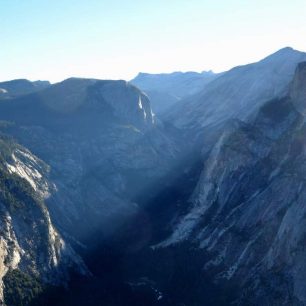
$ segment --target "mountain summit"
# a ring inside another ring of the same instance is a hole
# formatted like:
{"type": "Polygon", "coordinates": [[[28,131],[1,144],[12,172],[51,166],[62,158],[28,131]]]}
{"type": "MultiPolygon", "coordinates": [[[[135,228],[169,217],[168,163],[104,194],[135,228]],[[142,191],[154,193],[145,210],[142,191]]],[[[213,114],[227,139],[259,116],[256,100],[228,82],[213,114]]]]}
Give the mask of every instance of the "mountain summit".
{"type": "Polygon", "coordinates": [[[237,67],[230,70],[215,80],[210,83],[198,94],[180,102],[175,109],[170,111],[165,115],[168,121],[173,123],[176,127],[184,129],[190,129],[198,132],[205,127],[220,126],[229,119],[234,118],[245,119],[259,109],[261,105],[270,99],[282,96],[288,91],[288,87],[293,77],[297,64],[306,60],[306,53],[295,50],[291,48],[284,48],[260,61],[252,64],[237,67]]]}

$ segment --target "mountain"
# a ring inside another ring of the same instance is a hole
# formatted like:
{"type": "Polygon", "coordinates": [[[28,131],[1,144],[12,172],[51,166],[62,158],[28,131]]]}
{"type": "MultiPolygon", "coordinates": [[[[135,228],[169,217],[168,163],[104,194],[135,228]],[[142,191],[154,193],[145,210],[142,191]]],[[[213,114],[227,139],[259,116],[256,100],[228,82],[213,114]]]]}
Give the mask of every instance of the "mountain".
{"type": "Polygon", "coordinates": [[[47,88],[51,84],[47,81],[36,81],[32,82],[25,79],[15,79],[17,80],[13,80],[4,82],[0,82],[0,99],[9,98],[10,98],[22,95],[27,94],[38,91],[42,89],[47,88]]]}
{"type": "Polygon", "coordinates": [[[86,243],[93,237],[90,233],[101,232],[101,238],[120,224],[120,220],[124,220],[139,209],[135,199],[140,193],[153,192],[153,182],[166,173],[175,159],[176,151],[175,143],[164,134],[162,125],[155,121],[148,98],[134,86],[124,81],[107,81],[71,78],[38,92],[2,102],[0,106],[0,119],[10,123],[2,130],[14,137],[22,144],[28,148],[51,167],[49,180],[57,187],[46,202],[56,225],[68,236],[86,243]]]}
{"type": "Polygon", "coordinates": [[[0,217],[1,221],[0,230],[1,235],[0,246],[0,304],[6,303],[8,305],[20,305],[29,302],[40,294],[45,286],[58,286],[67,283],[71,269],[86,274],[86,269],[82,261],[62,238],[52,223],[44,201],[50,194],[52,187],[44,177],[48,171],[48,167],[28,150],[17,144],[11,139],[1,134],[0,141],[0,217]]]}
{"type": "Polygon", "coordinates": [[[203,275],[210,275],[214,282],[224,288],[233,287],[236,291],[235,297],[236,303],[244,305],[305,305],[306,301],[304,278],[305,271],[305,206],[306,186],[303,180],[306,162],[305,145],[306,130],[305,119],[306,91],[306,62],[298,65],[290,90],[284,97],[274,99],[263,104],[250,122],[246,123],[236,119],[230,122],[210,152],[206,160],[199,180],[189,200],[189,208],[178,218],[171,235],[156,248],[169,248],[174,247],[185,250],[187,244],[190,249],[197,248],[202,255],[203,275]]]}
{"type": "MultiPolygon", "coordinates": [[[[303,201],[305,197],[304,179],[305,147],[306,59],[306,54],[287,47],[256,63],[237,67],[216,77],[188,98],[183,98],[160,116],[154,116],[148,95],[129,82],[118,81],[72,78],[37,91],[2,100],[0,104],[0,132],[7,135],[1,148],[5,148],[9,138],[14,145],[3,158],[3,175],[19,180],[18,187],[7,190],[12,183],[0,188],[10,198],[26,201],[28,197],[21,182],[27,185],[33,205],[20,212],[27,219],[17,218],[13,211],[9,211],[18,243],[25,251],[13,277],[5,260],[4,299],[15,306],[13,288],[20,288],[21,295],[29,289],[25,284],[33,269],[39,277],[30,287],[42,286],[43,305],[164,305],[306,305],[304,280],[305,234],[303,201]],[[54,233],[66,248],[62,248],[50,238],[44,247],[40,244],[43,231],[54,233]],[[45,251],[55,247],[59,265],[50,264],[55,256],[43,257],[45,251]],[[35,250],[34,260],[30,263],[24,261],[30,251],[28,233],[32,238],[31,249],[35,250]],[[52,291],[52,286],[66,282],[69,274],[71,278],[67,289],[52,291]],[[78,275],[87,271],[78,253],[94,277],[84,278],[78,275]],[[82,267],[76,274],[68,272],[76,266],[82,267]],[[24,285],[17,285],[20,279],[24,285]],[[50,222],[37,222],[42,219],[50,222]]],[[[163,94],[164,87],[157,82],[156,88],[163,94]]]]}
{"type": "Polygon", "coordinates": [[[256,63],[243,66],[236,67],[223,74],[215,80],[206,85],[205,89],[199,93],[191,97],[184,99],[177,104],[176,107],[170,110],[164,115],[165,119],[179,129],[187,131],[188,138],[199,139],[206,138],[206,142],[210,142],[211,134],[211,130],[214,135],[216,131],[222,129],[227,121],[234,118],[245,121],[257,111],[267,100],[283,96],[287,92],[289,84],[293,77],[295,69],[298,63],[306,60],[306,53],[300,52],[290,48],[284,48],[256,63]]]}
{"type": "Polygon", "coordinates": [[[169,109],[182,99],[194,94],[204,89],[207,84],[219,76],[221,74],[216,74],[210,71],[203,71],[202,73],[192,72],[175,72],[167,74],[156,74],[140,73],[132,80],[130,82],[145,92],[151,100],[153,112],[159,115],[169,109]]]}

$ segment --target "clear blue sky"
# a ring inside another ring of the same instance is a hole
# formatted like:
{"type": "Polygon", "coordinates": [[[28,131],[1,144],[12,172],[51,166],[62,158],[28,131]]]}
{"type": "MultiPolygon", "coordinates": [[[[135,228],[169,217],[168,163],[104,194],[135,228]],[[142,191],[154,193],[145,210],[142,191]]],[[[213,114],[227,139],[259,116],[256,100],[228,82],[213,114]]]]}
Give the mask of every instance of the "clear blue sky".
{"type": "Polygon", "coordinates": [[[19,78],[40,79],[48,79],[54,82],[72,76],[121,79],[129,79],[139,72],[168,72],[180,70],[185,71],[192,70],[199,71],[212,69],[216,71],[222,71],[237,65],[255,61],[285,46],[290,46],[306,52],[306,0],[151,0],[0,0],[0,80],[19,78]]]}

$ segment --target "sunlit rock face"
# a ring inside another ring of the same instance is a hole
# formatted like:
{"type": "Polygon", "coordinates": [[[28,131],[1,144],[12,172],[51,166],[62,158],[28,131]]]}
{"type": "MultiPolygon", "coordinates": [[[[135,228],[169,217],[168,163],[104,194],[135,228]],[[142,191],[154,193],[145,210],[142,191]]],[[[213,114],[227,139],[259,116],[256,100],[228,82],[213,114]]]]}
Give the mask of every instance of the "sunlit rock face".
{"type": "Polygon", "coordinates": [[[225,285],[229,283],[236,284],[242,294],[238,294],[237,299],[241,304],[268,305],[306,305],[306,288],[304,280],[306,276],[305,259],[306,254],[305,243],[306,226],[305,219],[306,211],[305,207],[306,187],[304,180],[306,165],[306,128],[303,103],[306,84],[306,65],[302,62],[298,67],[288,95],[265,103],[251,122],[247,124],[237,120],[230,122],[210,153],[206,161],[199,181],[190,199],[189,210],[178,219],[169,238],[162,242],[158,247],[167,247],[190,242],[205,253],[210,259],[204,263],[204,273],[211,275],[216,283],[225,285]]]}
{"type": "Polygon", "coordinates": [[[260,107],[268,100],[281,97],[287,93],[289,84],[293,77],[297,64],[306,60],[306,54],[289,48],[284,48],[262,60],[256,63],[243,66],[235,67],[208,84],[201,92],[179,103],[176,108],[169,110],[165,115],[165,120],[171,123],[188,134],[189,139],[191,134],[195,140],[197,135],[206,142],[210,142],[211,134],[215,134],[216,130],[221,130],[229,119],[233,119],[248,120],[249,117],[254,116],[260,107]]]}
{"type": "Polygon", "coordinates": [[[5,295],[6,277],[14,271],[18,271],[30,279],[37,279],[43,284],[62,285],[68,281],[70,269],[86,274],[86,269],[82,261],[64,241],[51,222],[49,213],[44,203],[45,198],[49,196],[53,186],[48,183],[47,178],[48,167],[30,152],[7,138],[0,137],[0,143],[0,304],[4,303],[5,295]]]}
{"type": "Polygon", "coordinates": [[[68,234],[86,241],[97,229],[105,234],[138,210],[138,206],[133,199],[150,190],[149,185],[167,172],[176,156],[176,145],[163,133],[161,124],[155,121],[148,98],[134,86],[124,81],[106,81],[73,78],[51,86],[40,92],[5,102],[0,105],[0,118],[13,123],[4,129],[5,133],[10,133],[49,165],[51,169],[50,178],[55,187],[47,202],[52,216],[59,227],[68,234]]]}

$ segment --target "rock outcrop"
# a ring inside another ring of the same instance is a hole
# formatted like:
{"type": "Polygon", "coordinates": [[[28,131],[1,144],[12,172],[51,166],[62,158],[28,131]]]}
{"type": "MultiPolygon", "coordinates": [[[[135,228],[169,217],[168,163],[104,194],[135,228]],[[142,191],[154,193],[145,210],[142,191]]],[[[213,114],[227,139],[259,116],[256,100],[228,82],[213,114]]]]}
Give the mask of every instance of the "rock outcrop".
{"type": "MultiPolygon", "coordinates": [[[[87,271],[81,259],[62,238],[51,222],[49,213],[44,203],[45,199],[50,196],[52,187],[46,179],[48,168],[45,164],[27,150],[6,137],[1,136],[0,141],[0,304],[4,304],[5,280],[13,275],[15,270],[26,275],[30,279],[38,279],[43,284],[62,285],[68,282],[70,269],[85,275],[87,271]]],[[[6,294],[18,295],[17,288],[11,288],[12,292],[6,294]]],[[[32,296],[38,293],[33,291],[32,296]]],[[[29,291],[35,288],[28,288],[29,291]]]]}

